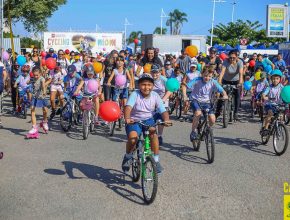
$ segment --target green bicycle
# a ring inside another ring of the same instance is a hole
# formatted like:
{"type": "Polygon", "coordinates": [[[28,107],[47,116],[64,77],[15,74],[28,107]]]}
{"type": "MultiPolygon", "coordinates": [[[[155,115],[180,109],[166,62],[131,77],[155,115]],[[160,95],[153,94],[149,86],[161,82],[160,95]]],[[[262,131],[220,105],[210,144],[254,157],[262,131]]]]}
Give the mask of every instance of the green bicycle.
{"type": "Polygon", "coordinates": [[[133,154],[132,169],[132,178],[133,182],[138,182],[141,176],[142,191],[144,200],[147,204],[151,204],[154,200],[156,196],[157,192],[158,184],[158,177],[155,160],[154,160],[150,145],[149,130],[150,127],[155,127],[158,125],[165,125],[165,123],[161,121],[157,121],[154,125],[147,125],[142,122],[136,122],[143,127],[144,131],[144,140],[141,140],[141,134],[138,141],[136,145],[136,148],[133,154]]]}

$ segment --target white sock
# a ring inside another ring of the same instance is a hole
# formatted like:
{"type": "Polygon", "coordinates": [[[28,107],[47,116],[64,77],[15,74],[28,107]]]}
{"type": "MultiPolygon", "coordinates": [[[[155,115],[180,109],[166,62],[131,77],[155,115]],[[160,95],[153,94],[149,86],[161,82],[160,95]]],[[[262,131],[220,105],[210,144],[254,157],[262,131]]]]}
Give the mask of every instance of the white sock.
{"type": "Polygon", "coordinates": [[[154,154],[154,158],[155,162],[159,162],[159,154],[154,154]]]}

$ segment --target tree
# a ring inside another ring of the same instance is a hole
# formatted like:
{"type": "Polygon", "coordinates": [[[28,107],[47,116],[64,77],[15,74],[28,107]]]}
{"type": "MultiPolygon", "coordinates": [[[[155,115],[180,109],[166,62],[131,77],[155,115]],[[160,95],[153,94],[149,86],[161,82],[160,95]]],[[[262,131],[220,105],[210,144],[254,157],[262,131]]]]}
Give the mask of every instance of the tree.
{"type": "MultiPolygon", "coordinates": [[[[144,33],[141,31],[134,31],[132,32],[131,32],[128,39],[127,40],[127,44],[129,44],[134,43],[134,40],[136,39],[140,39],[142,34],[144,33]]],[[[137,45],[135,44],[134,44],[134,48],[136,52],[136,49],[137,45]]]]}
{"type": "Polygon", "coordinates": [[[173,12],[170,12],[168,15],[169,17],[167,21],[166,22],[166,26],[169,26],[170,28],[170,33],[172,36],[173,32],[173,23],[175,22],[173,12]]]}
{"type": "Polygon", "coordinates": [[[52,0],[54,1],[49,0],[45,1],[41,0],[6,0],[4,4],[4,17],[7,18],[8,16],[8,3],[9,5],[9,12],[13,23],[20,21],[23,23],[25,29],[29,32],[34,32],[45,31],[47,28],[47,18],[52,16],[53,12],[57,10],[59,6],[65,4],[67,0],[52,0]]]}
{"type": "Polygon", "coordinates": [[[173,34],[178,35],[181,33],[181,27],[182,27],[184,22],[188,22],[187,17],[186,19],[187,15],[187,14],[178,10],[179,9],[175,9],[173,12],[174,22],[173,30],[173,34]]]}
{"type": "MultiPolygon", "coordinates": [[[[154,34],[161,34],[161,27],[156,27],[153,33],[154,34]]],[[[167,29],[166,28],[162,28],[162,34],[166,34],[167,33],[167,29]]]]}
{"type": "Polygon", "coordinates": [[[21,48],[31,48],[32,44],[33,46],[34,47],[41,48],[41,42],[37,40],[33,40],[33,39],[28,37],[24,37],[20,39],[21,48]]]}
{"type": "MultiPolygon", "coordinates": [[[[249,43],[254,41],[264,43],[281,42],[281,37],[280,39],[274,38],[267,38],[266,35],[266,31],[260,27],[264,26],[258,22],[260,21],[251,22],[250,20],[243,21],[239,19],[235,22],[231,22],[226,25],[225,25],[221,23],[215,26],[213,32],[214,36],[213,40],[213,44],[217,43],[218,44],[229,44],[230,46],[234,46],[240,43],[240,39],[244,38],[248,39],[249,43]]],[[[210,42],[210,36],[207,41],[210,42]]],[[[211,30],[208,31],[211,33],[211,30]]]]}

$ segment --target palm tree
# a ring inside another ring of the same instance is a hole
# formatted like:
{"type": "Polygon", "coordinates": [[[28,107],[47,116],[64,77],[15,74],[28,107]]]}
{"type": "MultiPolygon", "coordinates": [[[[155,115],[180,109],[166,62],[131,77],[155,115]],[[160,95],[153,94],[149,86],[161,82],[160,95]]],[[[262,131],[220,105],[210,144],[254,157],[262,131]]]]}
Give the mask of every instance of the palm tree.
{"type": "MultiPolygon", "coordinates": [[[[132,32],[131,32],[128,39],[127,40],[127,44],[129,44],[134,43],[134,40],[136,39],[140,39],[142,34],[144,33],[141,31],[134,31],[132,32]]],[[[134,44],[134,48],[136,52],[136,49],[137,45],[135,44],[134,44]]]]}
{"type": "Polygon", "coordinates": [[[174,25],[173,30],[173,34],[178,35],[181,33],[181,28],[184,22],[188,22],[187,17],[186,19],[187,15],[187,14],[178,10],[179,9],[175,9],[172,14],[173,14],[174,25]]]}
{"type": "MultiPolygon", "coordinates": [[[[153,33],[154,34],[161,34],[161,27],[156,27],[153,33]]],[[[162,28],[162,34],[166,34],[167,33],[167,29],[166,28],[162,28]]]]}
{"type": "Polygon", "coordinates": [[[169,17],[167,21],[166,22],[166,26],[169,26],[170,28],[170,34],[172,35],[173,34],[172,29],[173,31],[173,23],[175,22],[173,13],[171,11],[168,15],[169,17]]]}

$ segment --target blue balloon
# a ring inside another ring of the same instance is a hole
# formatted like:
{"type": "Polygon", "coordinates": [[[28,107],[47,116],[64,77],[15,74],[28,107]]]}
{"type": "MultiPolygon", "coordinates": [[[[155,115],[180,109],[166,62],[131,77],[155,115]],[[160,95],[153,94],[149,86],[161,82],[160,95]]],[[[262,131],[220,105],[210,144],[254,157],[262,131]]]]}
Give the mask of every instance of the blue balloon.
{"type": "Polygon", "coordinates": [[[250,90],[252,86],[252,82],[250,81],[245,81],[244,84],[244,88],[247,92],[248,91],[250,90]]]}
{"type": "Polygon", "coordinates": [[[141,46],[142,44],[141,40],[138,40],[138,42],[137,46],[141,46]]]}
{"type": "Polygon", "coordinates": [[[200,73],[202,70],[202,66],[199,62],[197,65],[197,69],[200,73]]]}
{"type": "Polygon", "coordinates": [[[20,55],[19,55],[16,60],[19,65],[22,66],[26,63],[26,58],[24,56],[20,55]]]}
{"type": "Polygon", "coordinates": [[[265,70],[266,73],[270,73],[272,70],[272,66],[271,65],[267,65],[264,70],[265,70]]]}

